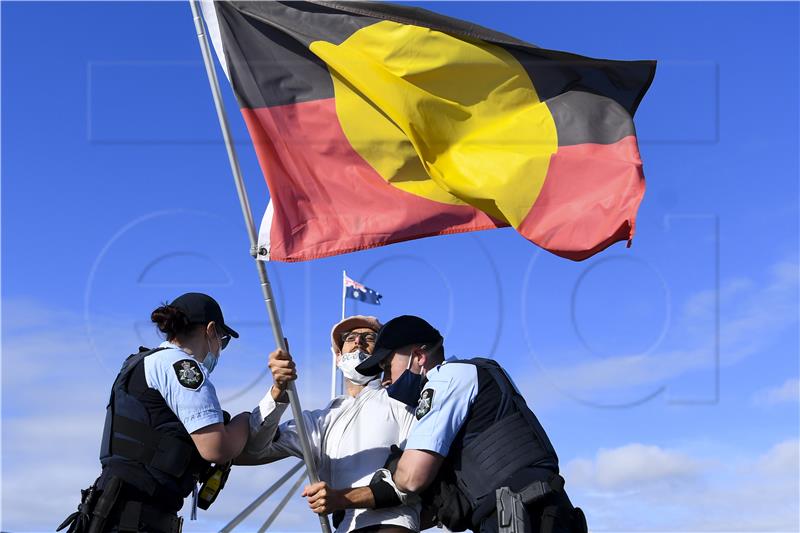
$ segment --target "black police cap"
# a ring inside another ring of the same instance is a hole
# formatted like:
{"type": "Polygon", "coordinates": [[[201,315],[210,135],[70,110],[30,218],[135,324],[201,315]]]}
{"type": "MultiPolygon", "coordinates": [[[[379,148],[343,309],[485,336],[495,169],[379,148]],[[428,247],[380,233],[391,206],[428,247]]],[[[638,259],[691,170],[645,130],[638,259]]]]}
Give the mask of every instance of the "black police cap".
{"type": "Polygon", "coordinates": [[[234,330],[225,324],[221,309],[218,303],[211,297],[202,293],[186,293],[173,300],[169,305],[181,310],[188,318],[191,323],[202,324],[206,324],[212,321],[233,338],[238,338],[239,334],[234,330]]]}
{"type": "Polygon", "coordinates": [[[441,341],[442,337],[439,331],[422,318],[410,315],[402,315],[389,321],[379,330],[372,355],[357,366],[356,370],[360,373],[366,375],[377,375],[380,371],[380,363],[397,349],[413,344],[434,344],[441,341]]]}

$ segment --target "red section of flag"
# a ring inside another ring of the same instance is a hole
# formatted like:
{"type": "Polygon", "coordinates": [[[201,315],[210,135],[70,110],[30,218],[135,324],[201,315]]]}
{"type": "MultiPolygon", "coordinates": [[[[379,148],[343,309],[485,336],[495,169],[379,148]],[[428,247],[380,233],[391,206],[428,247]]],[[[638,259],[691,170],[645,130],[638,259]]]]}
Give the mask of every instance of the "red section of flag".
{"type": "Polygon", "coordinates": [[[632,238],[634,231],[634,219],[646,188],[636,138],[628,136],[613,144],[580,144],[560,147],[552,157],[543,187],[532,208],[518,229],[523,236],[555,254],[574,260],[583,260],[602,250],[615,242],[632,238]]]}
{"type": "Polygon", "coordinates": [[[387,183],[351,146],[340,127],[333,98],[295,104],[254,109],[243,108],[242,112],[272,197],[274,213],[270,236],[270,260],[301,261],[369,248],[422,237],[503,227],[504,224],[469,206],[456,206],[432,201],[403,191],[387,183]]]}

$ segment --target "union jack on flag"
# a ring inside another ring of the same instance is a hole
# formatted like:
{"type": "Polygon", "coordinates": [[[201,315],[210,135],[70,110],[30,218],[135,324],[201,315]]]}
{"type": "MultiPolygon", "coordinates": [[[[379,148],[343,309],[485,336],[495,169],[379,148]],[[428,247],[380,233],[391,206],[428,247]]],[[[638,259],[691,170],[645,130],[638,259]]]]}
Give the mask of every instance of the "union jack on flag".
{"type": "Polygon", "coordinates": [[[345,275],[344,277],[345,293],[346,298],[354,299],[362,302],[376,305],[380,305],[381,294],[374,290],[369,288],[345,275]]]}

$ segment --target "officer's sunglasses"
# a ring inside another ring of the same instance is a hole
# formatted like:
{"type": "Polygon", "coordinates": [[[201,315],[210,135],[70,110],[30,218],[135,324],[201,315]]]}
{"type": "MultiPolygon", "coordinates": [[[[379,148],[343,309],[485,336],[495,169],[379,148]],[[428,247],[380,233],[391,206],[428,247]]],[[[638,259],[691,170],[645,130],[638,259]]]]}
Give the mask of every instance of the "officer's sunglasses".
{"type": "Polygon", "coordinates": [[[220,343],[220,349],[221,351],[225,349],[229,343],[231,339],[231,337],[228,333],[219,337],[220,343]]]}
{"type": "Polygon", "coordinates": [[[353,343],[357,343],[360,338],[364,339],[367,343],[375,343],[377,336],[374,332],[344,332],[341,337],[343,344],[344,342],[353,343]]]}
{"type": "MultiPolygon", "coordinates": [[[[225,335],[218,335],[218,338],[220,342],[220,351],[224,350],[227,346],[229,343],[231,339],[231,335],[227,334],[223,334],[225,335]]],[[[206,326],[207,324],[200,322],[192,322],[195,324],[203,326],[206,326]]]]}

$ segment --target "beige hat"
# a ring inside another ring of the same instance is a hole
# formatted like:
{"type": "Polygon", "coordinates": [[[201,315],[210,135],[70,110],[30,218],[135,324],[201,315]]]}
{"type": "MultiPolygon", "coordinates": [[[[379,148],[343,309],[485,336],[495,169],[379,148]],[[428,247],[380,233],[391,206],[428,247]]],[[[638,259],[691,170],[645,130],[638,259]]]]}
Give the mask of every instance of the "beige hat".
{"type": "Polygon", "coordinates": [[[346,318],[333,326],[331,333],[332,349],[338,354],[341,350],[342,344],[341,334],[345,332],[358,328],[370,328],[376,332],[380,329],[382,325],[376,317],[370,316],[357,315],[346,318]]]}

